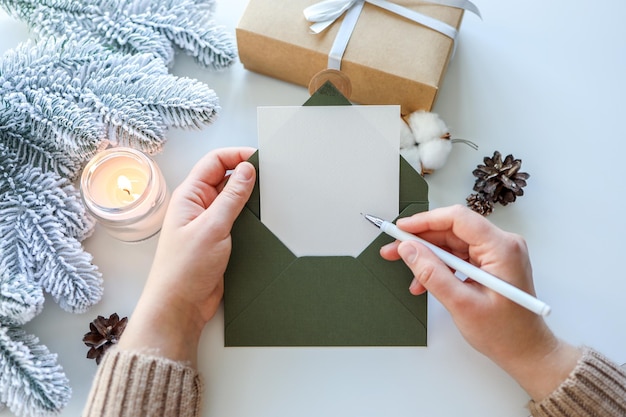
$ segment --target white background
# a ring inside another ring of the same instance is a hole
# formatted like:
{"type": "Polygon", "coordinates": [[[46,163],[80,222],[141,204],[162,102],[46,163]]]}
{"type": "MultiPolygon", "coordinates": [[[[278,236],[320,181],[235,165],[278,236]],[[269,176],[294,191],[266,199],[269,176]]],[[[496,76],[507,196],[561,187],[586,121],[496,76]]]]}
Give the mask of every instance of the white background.
{"type": "MultiPolygon", "coordinates": [[[[511,206],[497,208],[489,218],[498,226],[525,235],[531,249],[537,292],[554,309],[547,321],[557,334],[573,343],[592,345],[620,363],[626,362],[626,278],[623,270],[625,241],[624,156],[626,152],[625,113],[626,75],[626,1],[600,0],[583,4],[564,0],[512,2],[476,0],[485,20],[467,14],[462,25],[457,54],[444,81],[435,109],[450,126],[453,136],[472,140],[481,147],[478,151],[456,144],[447,166],[427,178],[432,208],[464,202],[473,185],[472,169],[495,150],[523,159],[522,169],[532,174],[524,196],[511,206]]],[[[200,367],[206,381],[204,416],[463,416],[526,416],[527,396],[510,378],[465,343],[446,311],[431,297],[429,307],[429,346],[425,348],[224,348],[222,310],[206,328],[201,345],[200,367]]],[[[88,349],[80,341],[90,321],[98,315],[130,315],[148,272],[157,239],[134,245],[120,243],[99,230],[85,244],[105,277],[105,294],[101,303],[82,316],[63,312],[49,299],[42,313],[25,327],[56,353],[70,380],[74,395],[63,416],[77,416],[83,406],[96,365],[84,357],[88,349]]],[[[256,145],[256,107],[262,105],[299,105],[309,97],[306,89],[245,71],[239,63],[224,73],[208,72],[181,55],[172,72],[203,80],[216,90],[223,108],[218,122],[200,132],[171,131],[165,149],[157,158],[171,188],[180,183],[192,166],[206,151],[228,145],[256,145]]],[[[0,18],[0,52],[11,48],[30,36],[26,26],[1,13],[0,18]]],[[[245,7],[246,0],[219,0],[216,19],[233,31],[245,7]]]]}

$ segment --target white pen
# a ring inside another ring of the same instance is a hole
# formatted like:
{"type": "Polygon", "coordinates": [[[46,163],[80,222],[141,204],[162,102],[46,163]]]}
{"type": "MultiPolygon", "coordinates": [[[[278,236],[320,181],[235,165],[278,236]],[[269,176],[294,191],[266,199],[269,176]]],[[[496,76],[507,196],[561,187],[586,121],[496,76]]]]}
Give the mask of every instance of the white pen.
{"type": "Polygon", "coordinates": [[[493,275],[461,259],[425,240],[419,237],[399,229],[395,224],[371,215],[364,214],[365,218],[380,229],[383,232],[400,241],[412,240],[420,242],[427,247],[447,265],[457,271],[459,271],[467,276],[516,303],[541,316],[546,316],[550,313],[551,309],[546,303],[493,275]]]}

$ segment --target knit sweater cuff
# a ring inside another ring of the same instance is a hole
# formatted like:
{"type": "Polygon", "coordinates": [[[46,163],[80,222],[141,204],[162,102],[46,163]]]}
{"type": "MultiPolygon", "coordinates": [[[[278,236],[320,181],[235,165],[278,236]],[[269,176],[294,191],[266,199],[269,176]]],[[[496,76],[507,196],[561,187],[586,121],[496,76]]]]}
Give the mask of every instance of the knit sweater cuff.
{"type": "Polygon", "coordinates": [[[534,417],[563,417],[576,416],[580,417],[593,416],[619,416],[626,415],[626,373],[614,363],[593,349],[583,347],[583,355],[570,375],[551,395],[539,402],[530,401],[529,408],[534,417]]]}
{"type": "Polygon", "coordinates": [[[171,416],[194,417],[199,415],[203,385],[197,370],[184,364],[161,357],[138,352],[109,349],[98,368],[86,405],[83,416],[123,417],[128,416],[171,416]]]}

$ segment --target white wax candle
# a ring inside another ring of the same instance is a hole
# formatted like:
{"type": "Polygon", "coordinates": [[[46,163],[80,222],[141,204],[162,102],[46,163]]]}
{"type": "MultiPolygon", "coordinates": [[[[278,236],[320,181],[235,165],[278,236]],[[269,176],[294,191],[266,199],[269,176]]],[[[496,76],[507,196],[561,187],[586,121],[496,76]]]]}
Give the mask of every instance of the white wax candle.
{"type": "Polygon", "coordinates": [[[149,167],[141,165],[138,161],[124,156],[120,156],[116,158],[111,158],[101,164],[98,169],[93,172],[90,188],[94,202],[103,207],[114,208],[118,208],[126,206],[137,200],[144,192],[147,185],[149,174],[149,167]]]}
{"type": "Polygon", "coordinates": [[[139,241],[154,235],[160,230],[167,205],[168,197],[167,188],[163,177],[155,162],[145,154],[130,148],[110,148],[96,155],[86,166],[81,177],[81,193],[86,206],[91,213],[111,234],[121,240],[128,241],[139,241]]]}

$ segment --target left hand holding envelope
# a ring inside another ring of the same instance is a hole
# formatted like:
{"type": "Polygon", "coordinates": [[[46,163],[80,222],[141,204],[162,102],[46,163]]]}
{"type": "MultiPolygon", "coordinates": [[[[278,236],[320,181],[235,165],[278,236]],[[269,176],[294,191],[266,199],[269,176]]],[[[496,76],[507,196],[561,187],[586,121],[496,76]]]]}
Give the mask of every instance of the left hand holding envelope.
{"type": "Polygon", "coordinates": [[[250,148],[228,148],[210,152],[197,163],[183,183],[174,191],[162,229],[157,250],[149,277],[139,301],[119,344],[119,349],[134,350],[157,350],[162,357],[196,364],[198,341],[205,324],[213,317],[223,296],[223,278],[231,250],[230,232],[233,224],[251,194],[255,181],[255,168],[246,161],[256,150],[250,148]],[[230,170],[234,170],[231,175],[226,174],[230,170]]]}

